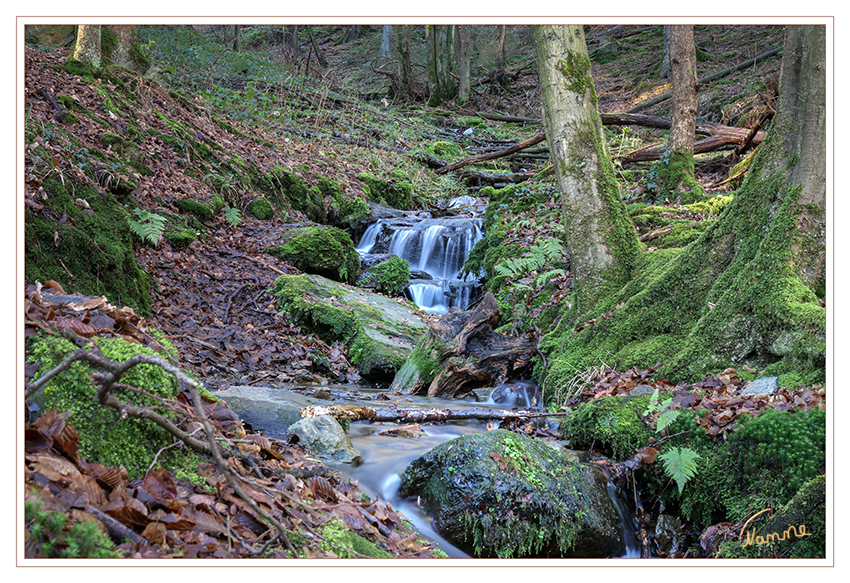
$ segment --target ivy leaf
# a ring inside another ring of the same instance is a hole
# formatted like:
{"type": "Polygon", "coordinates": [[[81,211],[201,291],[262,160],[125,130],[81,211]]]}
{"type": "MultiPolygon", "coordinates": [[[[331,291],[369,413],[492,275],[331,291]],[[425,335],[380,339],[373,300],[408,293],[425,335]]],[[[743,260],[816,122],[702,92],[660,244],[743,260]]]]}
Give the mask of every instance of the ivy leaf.
{"type": "Polygon", "coordinates": [[[679,494],[681,494],[685,484],[696,475],[697,470],[696,463],[700,456],[694,451],[688,448],[677,448],[675,446],[657,457],[662,461],[665,473],[678,483],[679,494]]]}

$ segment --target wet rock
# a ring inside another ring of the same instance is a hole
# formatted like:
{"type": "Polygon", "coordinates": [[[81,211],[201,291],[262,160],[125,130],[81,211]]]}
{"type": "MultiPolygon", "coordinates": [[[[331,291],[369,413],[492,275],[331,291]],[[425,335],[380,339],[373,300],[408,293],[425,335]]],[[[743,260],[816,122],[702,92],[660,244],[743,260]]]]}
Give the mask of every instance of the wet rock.
{"type": "Polygon", "coordinates": [[[339,464],[355,464],[360,462],[361,454],[353,445],[340,424],[335,418],[328,416],[320,416],[302,419],[289,427],[290,442],[294,441],[292,436],[297,436],[298,443],[310,450],[313,455],[324,462],[339,464]]]}
{"type": "Polygon", "coordinates": [[[740,396],[767,394],[771,394],[777,391],[779,387],[778,382],[778,377],[774,376],[769,377],[762,377],[754,381],[740,392],[740,396]]]}
{"type": "Polygon", "coordinates": [[[502,430],[463,436],[442,444],[411,463],[402,475],[399,496],[419,497],[441,535],[471,554],[483,557],[600,557],[621,556],[625,549],[620,520],[606,487],[607,481],[595,468],[573,462],[545,443],[502,430]]]}
{"type": "Polygon", "coordinates": [[[286,435],[290,426],[301,420],[300,409],[311,405],[320,404],[317,399],[284,389],[278,389],[270,387],[246,386],[232,386],[222,391],[217,391],[213,394],[226,402],[229,408],[236,412],[242,420],[248,424],[256,431],[261,431],[268,436],[282,438],[286,435]]]}
{"type": "Polygon", "coordinates": [[[539,387],[534,383],[522,381],[517,381],[513,383],[499,385],[490,395],[490,399],[495,403],[506,406],[528,408],[532,408],[538,405],[540,400],[539,387]]]}
{"type": "Polygon", "coordinates": [[[676,557],[681,555],[685,542],[685,537],[681,520],[677,517],[661,514],[658,518],[654,533],[654,538],[657,545],[658,555],[665,557],[676,557]]]}
{"type": "Polygon", "coordinates": [[[635,396],[648,394],[652,394],[655,390],[649,385],[638,385],[629,391],[629,396],[635,396]]]}

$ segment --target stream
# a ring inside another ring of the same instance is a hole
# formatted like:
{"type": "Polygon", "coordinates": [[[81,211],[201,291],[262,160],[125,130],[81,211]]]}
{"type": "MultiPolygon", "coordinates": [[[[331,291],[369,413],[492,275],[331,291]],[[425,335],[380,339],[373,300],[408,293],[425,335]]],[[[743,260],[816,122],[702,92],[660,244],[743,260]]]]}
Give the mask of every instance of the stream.
{"type": "MultiPolygon", "coordinates": [[[[455,215],[434,218],[430,213],[407,212],[401,217],[378,220],[367,228],[356,247],[364,261],[379,255],[394,254],[409,262],[412,280],[406,291],[407,297],[428,313],[445,314],[452,307],[466,309],[478,293],[478,274],[462,274],[463,264],[476,242],[483,238],[482,219],[487,201],[468,196],[448,200],[447,209],[455,215]]],[[[381,500],[406,516],[424,538],[438,542],[440,548],[452,558],[470,558],[468,554],[441,537],[431,525],[431,520],[414,500],[402,499],[397,496],[401,475],[410,462],[444,442],[463,435],[488,431],[487,422],[470,420],[421,425],[422,432],[417,438],[381,435],[381,431],[395,427],[393,423],[354,422],[350,425],[349,438],[362,455],[362,462],[356,467],[345,465],[337,468],[343,475],[357,482],[364,492],[381,500]]],[[[483,402],[415,396],[406,397],[403,406],[407,408],[457,409],[466,407],[531,408],[538,404],[536,385],[519,380],[496,388],[476,392],[483,402]]],[[[615,487],[609,483],[608,491],[621,518],[627,558],[640,557],[628,508],[617,495],[615,487]]]]}
{"type": "MultiPolygon", "coordinates": [[[[410,462],[444,442],[463,435],[488,432],[487,422],[474,420],[448,421],[441,424],[420,424],[424,434],[417,438],[385,435],[378,435],[381,431],[397,427],[395,423],[352,422],[348,433],[352,443],[362,454],[362,461],[358,466],[344,465],[334,466],[342,475],[351,480],[356,480],[365,493],[391,505],[393,509],[402,513],[425,539],[437,542],[439,548],[453,558],[473,558],[443,538],[433,527],[429,518],[415,500],[401,498],[397,495],[401,475],[410,462]]],[[[469,407],[483,407],[506,410],[532,402],[533,384],[519,381],[492,389],[486,401],[476,402],[470,399],[445,399],[420,396],[406,397],[403,408],[463,409],[469,407]],[[494,402],[493,395],[502,402],[494,402]]],[[[625,558],[640,558],[640,553],[631,518],[631,511],[617,493],[614,484],[608,483],[608,492],[620,516],[626,548],[625,558]]],[[[367,389],[359,392],[381,392],[381,389],[367,389]]],[[[486,395],[489,390],[481,390],[478,395],[486,395]]],[[[374,407],[379,401],[369,403],[374,407]]]]}

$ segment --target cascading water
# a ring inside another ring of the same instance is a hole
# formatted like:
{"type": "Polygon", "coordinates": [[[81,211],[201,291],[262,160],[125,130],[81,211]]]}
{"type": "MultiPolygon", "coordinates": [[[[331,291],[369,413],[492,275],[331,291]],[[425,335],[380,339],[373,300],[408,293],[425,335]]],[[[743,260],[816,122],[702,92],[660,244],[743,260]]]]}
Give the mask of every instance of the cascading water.
{"type": "Polygon", "coordinates": [[[462,276],[463,264],[473,247],[482,237],[480,211],[484,206],[479,200],[466,196],[449,200],[448,209],[471,209],[467,213],[433,219],[429,213],[409,213],[401,218],[382,219],[368,227],[356,249],[363,256],[371,254],[395,254],[410,263],[412,279],[407,290],[411,300],[428,313],[445,314],[452,305],[464,310],[468,307],[477,286],[477,278],[473,275],[462,276]]]}

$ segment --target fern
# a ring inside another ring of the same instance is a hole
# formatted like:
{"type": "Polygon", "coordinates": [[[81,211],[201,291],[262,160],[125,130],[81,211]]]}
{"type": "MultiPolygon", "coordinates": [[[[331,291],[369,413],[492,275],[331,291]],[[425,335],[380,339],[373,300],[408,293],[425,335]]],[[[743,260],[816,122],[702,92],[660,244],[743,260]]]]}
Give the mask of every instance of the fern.
{"type": "Polygon", "coordinates": [[[565,275],[565,271],[562,269],[554,269],[539,275],[535,280],[535,286],[538,287],[544,284],[550,280],[556,277],[565,275]]]}
{"type": "Polygon", "coordinates": [[[522,257],[513,259],[508,259],[495,266],[494,268],[498,275],[514,277],[518,277],[525,274],[542,269],[549,261],[562,259],[564,254],[564,247],[560,240],[552,238],[544,240],[539,246],[533,248],[529,253],[522,257]]]}
{"type": "Polygon", "coordinates": [[[232,207],[226,207],[224,216],[228,223],[233,226],[238,226],[242,221],[240,216],[241,212],[238,208],[232,207]]]}
{"type": "Polygon", "coordinates": [[[665,473],[676,481],[680,495],[685,485],[697,472],[696,461],[701,458],[696,452],[688,448],[678,448],[674,447],[663,453],[657,456],[663,462],[665,473]]]}
{"type": "Polygon", "coordinates": [[[164,231],[167,220],[166,217],[139,208],[135,208],[132,212],[139,220],[128,219],[129,226],[132,233],[144,243],[148,243],[155,247],[158,245],[164,231]]]}

